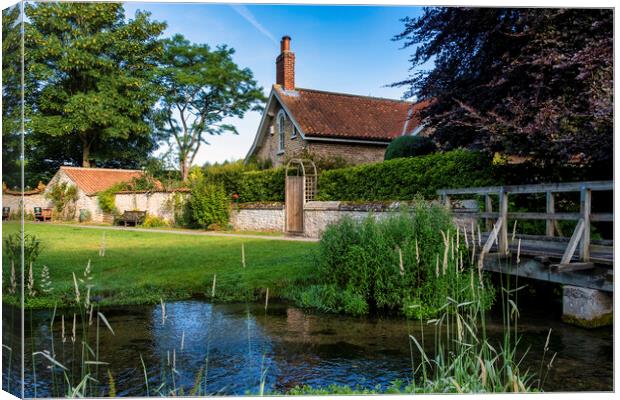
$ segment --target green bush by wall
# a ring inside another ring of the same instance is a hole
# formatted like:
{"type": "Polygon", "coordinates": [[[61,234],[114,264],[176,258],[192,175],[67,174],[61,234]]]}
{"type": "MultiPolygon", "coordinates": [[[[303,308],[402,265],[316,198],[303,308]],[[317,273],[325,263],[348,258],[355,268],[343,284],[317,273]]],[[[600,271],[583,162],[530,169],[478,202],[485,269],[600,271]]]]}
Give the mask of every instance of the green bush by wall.
{"type": "Polygon", "coordinates": [[[196,224],[202,228],[214,229],[218,228],[220,229],[227,226],[229,220],[230,204],[230,200],[224,190],[222,185],[205,181],[203,178],[192,184],[191,195],[189,199],[189,206],[191,210],[192,217],[196,224]]]}
{"type": "Polygon", "coordinates": [[[389,200],[412,200],[417,193],[428,199],[437,197],[436,190],[442,188],[471,187],[497,185],[498,181],[494,177],[491,158],[476,152],[461,150],[457,150],[448,152],[410,158],[400,158],[383,162],[327,171],[320,175],[318,182],[318,200],[368,201],[389,200]]]}
{"type": "Polygon", "coordinates": [[[422,156],[437,152],[437,147],[432,138],[420,136],[402,136],[391,141],[387,148],[384,157],[385,160],[389,160],[398,158],[422,156]]]}

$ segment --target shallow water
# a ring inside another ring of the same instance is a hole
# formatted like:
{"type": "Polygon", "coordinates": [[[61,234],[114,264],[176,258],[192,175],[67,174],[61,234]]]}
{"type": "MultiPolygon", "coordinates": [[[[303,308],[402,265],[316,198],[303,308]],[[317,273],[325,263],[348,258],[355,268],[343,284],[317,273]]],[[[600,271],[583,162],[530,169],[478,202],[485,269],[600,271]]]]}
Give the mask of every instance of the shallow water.
{"type": "MultiPolygon", "coordinates": [[[[99,368],[99,378],[105,383],[99,395],[107,395],[107,368],[114,378],[118,396],[145,396],[145,381],[140,356],[144,359],[151,391],[162,382],[161,371],[169,362],[175,364],[177,372],[174,376],[176,387],[185,387],[185,394],[192,388],[199,369],[208,366],[205,374],[208,393],[231,394],[258,393],[262,373],[265,377],[266,390],[285,391],[297,385],[325,386],[331,384],[384,388],[397,378],[407,383],[411,377],[411,357],[408,339],[409,332],[421,338],[419,323],[397,318],[356,318],[332,315],[316,315],[282,304],[270,304],[266,313],[261,305],[231,304],[223,305],[194,300],[167,303],[167,319],[162,323],[161,306],[119,307],[103,310],[115,332],[114,336],[101,324],[99,359],[110,364],[99,368]]],[[[544,384],[544,391],[613,391],[613,340],[611,327],[589,330],[571,326],[560,322],[557,306],[544,309],[534,307],[521,311],[519,329],[522,335],[522,350],[530,349],[524,363],[537,373],[548,331],[552,327],[547,362],[553,352],[559,352],[544,384]]],[[[65,314],[66,342],[61,342],[61,311],[57,312],[53,329],[50,329],[51,311],[27,312],[26,329],[26,397],[47,397],[53,394],[65,394],[54,391],[48,362],[42,356],[36,356],[34,375],[30,355],[34,351],[50,350],[53,337],[57,359],[70,369],[76,370],[79,366],[80,348],[79,328],[75,345],[70,341],[73,314],[65,314]]],[[[18,310],[4,305],[3,316],[3,344],[19,350],[19,330],[13,327],[18,310]]],[[[3,389],[17,390],[19,360],[3,348],[3,389]],[[8,370],[9,360],[13,367],[8,370]]],[[[494,312],[490,314],[487,328],[491,337],[500,338],[501,320],[494,312]]],[[[427,347],[431,348],[433,333],[431,327],[426,327],[424,338],[427,347]]],[[[95,347],[94,336],[89,342],[95,347]]]]}

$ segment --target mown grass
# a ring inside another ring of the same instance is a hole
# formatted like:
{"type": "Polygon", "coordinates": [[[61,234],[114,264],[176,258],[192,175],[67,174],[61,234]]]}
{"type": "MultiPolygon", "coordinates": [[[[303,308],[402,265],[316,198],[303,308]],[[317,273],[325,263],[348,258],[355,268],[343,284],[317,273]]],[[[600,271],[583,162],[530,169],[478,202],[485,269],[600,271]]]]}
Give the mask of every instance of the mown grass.
{"type": "MultiPolygon", "coordinates": [[[[159,302],[160,298],[169,300],[200,296],[211,297],[214,273],[216,277],[215,301],[244,301],[259,298],[268,287],[271,297],[285,297],[293,290],[314,277],[313,259],[316,243],[270,240],[249,238],[179,235],[165,233],[88,229],[65,225],[35,224],[26,224],[26,233],[35,235],[42,241],[42,251],[33,268],[36,288],[40,282],[42,266],[49,267],[53,290],[49,295],[43,295],[39,289],[37,296],[26,298],[26,307],[39,308],[69,305],[74,297],[73,272],[79,279],[90,259],[95,283],[91,296],[102,305],[141,304],[159,302]],[[242,264],[242,244],[245,252],[245,268],[242,264]],[[100,250],[104,241],[105,255],[100,257],[100,250]]],[[[19,230],[19,223],[3,223],[3,237],[19,230]]],[[[5,287],[9,281],[10,267],[7,262],[7,258],[3,256],[3,272],[5,287]]],[[[19,301],[4,290],[4,301],[10,303],[19,301]]]]}

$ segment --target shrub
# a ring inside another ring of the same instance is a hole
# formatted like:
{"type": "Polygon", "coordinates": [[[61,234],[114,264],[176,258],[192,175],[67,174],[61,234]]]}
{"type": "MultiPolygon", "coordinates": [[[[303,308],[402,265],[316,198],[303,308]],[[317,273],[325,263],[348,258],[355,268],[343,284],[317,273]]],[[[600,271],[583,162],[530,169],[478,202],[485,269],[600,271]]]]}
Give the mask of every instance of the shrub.
{"type": "Polygon", "coordinates": [[[171,213],[173,216],[173,222],[175,226],[187,227],[191,225],[191,210],[189,206],[188,198],[179,192],[176,192],[166,200],[163,206],[164,210],[171,213]]]}
{"type": "Polygon", "coordinates": [[[150,228],[165,227],[169,226],[168,222],[162,218],[159,217],[155,215],[147,214],[142,226],[146,228],[150,228]]]}
{"type": "Polygon", "coordinates": [[[79,218],[79,222],[86,222],[91,221],[92,217],[90,210],[86,209],[80,209],[79,218]]]}
{"type": "Polygon", "coordinates": [[[428,199],[437,198],[436,190],[442,188],[470,187],[495,185],[492,166],[490,158],[479,153],[462,150],[457,150],[449,152],[411,158],[403,158],[386,161],[380,163],[361,165],[349,168],[326,171],[319,176],[317,200],[373,201],[388,200],[411,200],[418,194],[428,199]]]}
{"type": "Polygon", "coordinates": [[[128,190],[141,191],[151,191],[157,188],[157,180],[149,173],[145,173],[141,176],[132,178],[129,182],[120,182],[103,191],[98,193],[98,203],[101,210],[106,213],[111,213],[116,215],[119,213],[116,207],[115,202],[116,193],[122,191],[128,190]]]}
{"type": "Polygon", "coordinates": [[[207,228],[213,225],[222,226],[226,226],[229,219],[230,206],[229,197],[226,193],[222,185],[209,182],[204,179],[200,179],[192,183],[191,194],[189,200],[189,205],[192,217],[196,224],[203,228],[207,228]]]}
{"type": "Polygon", "coordinates": [[[53,204],[54,210],[62,219],[72,219],[75,215],[75,203],[78,199],[77,187],[66,182],[62,182],[54,185],[45,195],[46,198],[51,200],[53,204]]]}
{"type": "Polygon", "coordinates": [[[420,136],[402,136],[393,140],[387,147],[384,157],[385,160],[407,157],[413,157],[427,155],[437,151],[437,147],[431,138],[420,136]]]}
{"type": "MultiPolygon", "coordinates": [[[[446,301],[447,296],[463,296],[455,300],[461,302],[467,294],[473,269],[460,264],[461,260],[471,259],[462,239],[456,246],[456,228],[446,210],[439,206],[432,206],[418,199],[412,209],[404,209],[379,221],[372,215],[359,222],[346,217],[326,229],[320,241],[317,268],[319,283],[330,290],[311,288],[311,292],[302,293],[300,305],[327,310],[336,310],[358,315],[378,311],[400,311],[419,318],[435,316],[446,301]],[[446,253],[445,239],[449,245],[446,253]]],[[[489,291],[485,293],[485,304],[490,305],[493,293],[489,291]]]]}
{"type": "Polygon", "coordinates": [[[98,203],[101,210],[105,213],[119,214],[115,204],[115,199],[117,191],[126,190],[126,183],[121,183],[113,186],[105,190],[98,193],[98,203]]]}

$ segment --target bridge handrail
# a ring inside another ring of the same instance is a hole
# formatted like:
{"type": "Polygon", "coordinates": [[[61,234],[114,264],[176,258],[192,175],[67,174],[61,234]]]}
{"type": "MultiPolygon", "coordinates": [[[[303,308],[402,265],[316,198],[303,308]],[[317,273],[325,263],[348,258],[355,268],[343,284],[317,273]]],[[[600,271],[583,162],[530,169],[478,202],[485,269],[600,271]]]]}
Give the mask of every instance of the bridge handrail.
{"type": "Polygon", "coordinates": [[[467,188],[456,188],[450,189],[446,188],[438,189],[436,194],[443,195],[480,194],[497,194],[501,192],[519,194],[545,193],[550,192],[554,193],[567,192],[578,192],[582,190],[601,191],[613,191],[613,181],[586,181],[584,182],[550,183],[538,184],[514,185],[467,188]]]}
{"type": "Polygon", "coordinates": [[[445,206],[451,208],[450,196],[472,194],[485,196],[485,211],[478,215],[486,219],[486,227],[491,233],[480,255],[479,260],[481,264],[485,251],[488,252],[493,241],[498,240],[498,253],[505,256],[508,252],[507,225],[509,219],[546,219],[546,236],[554,236],[556,230],[560,231],[556,220],[563,220],[576,219],[578,222],[561,261],[561,267],[569,264],[576,250],[579,250],[580,260],[585,263],[590,262],[590,232],[592,220],[605,221],[613,221],[613,213],[601,214],[595,214],[591,213],[592,191],[613,191],[613,181],[586,181],[582,182],[554,183],[468,188],[442,189],[437,190],[445,206]],[[536,193],[546,193],[546,213],[508,212],[508,194],[534,194],[536,193]],[[563,192],[580,192],[580,213],[555,213],[555,194],[563,192]],[[494,213],[490,195],[499,195],[499,211],[494,213]],[[494,224],[490,218],[498,218],[494,224]]]}

